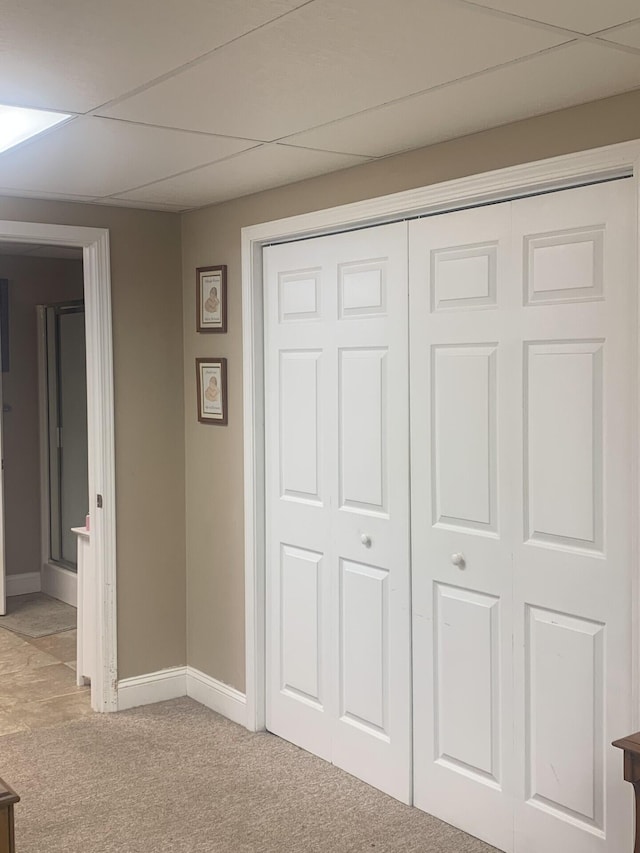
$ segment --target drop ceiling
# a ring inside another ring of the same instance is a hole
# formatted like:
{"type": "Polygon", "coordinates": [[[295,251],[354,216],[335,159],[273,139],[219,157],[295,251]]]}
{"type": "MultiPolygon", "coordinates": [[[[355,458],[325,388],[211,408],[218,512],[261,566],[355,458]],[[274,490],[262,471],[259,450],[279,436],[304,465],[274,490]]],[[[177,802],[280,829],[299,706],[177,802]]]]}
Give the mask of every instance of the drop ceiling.
{"type": "Polygon", "coordinates": [[[25,0],[2,7],[0,103],[69,112],[72,120],[0,156],[0,194],[82,201],[176,211],[195,208],[340,169],[534,115],[640,88],[640,6],[637,0],[275,0],[87,0],[67,0],[63,3],[25,0]]]}

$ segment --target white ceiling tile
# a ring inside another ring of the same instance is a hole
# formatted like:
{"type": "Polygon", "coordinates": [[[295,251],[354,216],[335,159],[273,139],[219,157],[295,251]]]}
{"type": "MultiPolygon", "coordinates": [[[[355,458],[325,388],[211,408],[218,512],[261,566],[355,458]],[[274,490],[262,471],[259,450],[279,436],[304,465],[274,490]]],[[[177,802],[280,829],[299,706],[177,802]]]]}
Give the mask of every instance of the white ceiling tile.
{"type": "Polygon", "coordinates": [[[297,7],[303,0],[153,0],[63,0],[24,0],[2,4],[2,73],[0,79],[0,103],[24,105],[73,112],[85,112],[129,91],[297,7]]]}
{"type": "Polygon", "coordinates": [[[602,34],[602,38],[613,42],[640,49],[640,20],[638,22],[609,30],[606,33],[602,34]]]}
{"type": "Polygon", "coordinates": [[[211,204],[359,164],[365,161],[362,157],[321,152],[279,145],[265,145],[224,161],[181,176],[174,177],[121,195],[121,199],[157,203],[177,204],[186,209],[211,204]]]}
{"type": "Polygon", "coordinates": [[[564,38],[544,28],[488,14],[484,10],[447,0],[403,0],[401,14],[397,3],[381,0],[319,0],[266,27],[220,49],[212,57],[106,110],[104,114],[150,123],[266,140],[275,139],[358,111],[559,44],[564,38]]]}
{"type": "Polygon", "coordinates": [[[638,0],[559,0],[497,0],[472,0],[475,4],[561,27],[587,34],[637,18],[640,13],[638,0]]]}
{"type": "Polygon", "coordinates": [[[233,154],[253,146],[253,142],[159,128],[94,117],[80,117],[38,139],[0,155],[0,187],[51,193],[65,193],[87,196],[111,195],[233,154]]]}
{"type": "Polygon", "coordinates": [[[585,42],[579,42],[550,51],[542,55],[462,81],[306,132],[288,137],[287,142],[314,148],[380,156],[431,144],[530,116],[537,115],[638,87],[640,83],[640,57],[585,42]]]}

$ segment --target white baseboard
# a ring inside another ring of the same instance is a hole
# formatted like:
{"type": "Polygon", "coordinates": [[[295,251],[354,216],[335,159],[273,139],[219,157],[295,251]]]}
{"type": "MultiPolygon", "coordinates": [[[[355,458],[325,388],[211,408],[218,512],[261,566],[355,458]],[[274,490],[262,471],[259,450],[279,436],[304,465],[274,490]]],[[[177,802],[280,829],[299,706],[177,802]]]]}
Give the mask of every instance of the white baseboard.
{"type": "Polygon", "coordinates": [[[186,678],[187,695],[212,710],[245,727],[247,722],[246,696],[238,690],[211,677],[192,667],[187,667],[186,678]]]}
{"type": "Polygon", "coordinates": [[[181,697],[186,695],[186,667],[175,667],[131,678],[120,680],[118,684],[118,711],[181,697]]]}
{"type": "Polygon", "coordinates": [[[45,594],[62,601],[72,606],[77,607],[77,573],[51,563],[44,563],[42,571],[42,590],[45,594]]]}
{"type": "Polygon", "coordinates": [[[29,573],[15,574],[6,576],[6,596],[12,596],[22,595],[41,591],[41,576],[40,572],[31,572],[29,573]]]}
{"type": "Polygon", "coordinates": [[[234,688],[207,675],[192,667],[176,667],[131,678],[120,680],[118,686],[118,711],[181,697],[187,695],[212,710],[243,726],[246,726],[246,696],[234,688]]]}

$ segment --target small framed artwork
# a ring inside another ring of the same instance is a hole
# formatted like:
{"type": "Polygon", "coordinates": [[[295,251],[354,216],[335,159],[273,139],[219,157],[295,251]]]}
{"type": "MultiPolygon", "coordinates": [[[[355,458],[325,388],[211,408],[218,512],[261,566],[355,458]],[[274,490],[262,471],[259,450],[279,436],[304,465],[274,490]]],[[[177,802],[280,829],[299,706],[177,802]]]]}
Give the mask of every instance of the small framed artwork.
{"type": "Polygon", "coordinates": [[[196,358],[197,390],[198,421],[202,423],[222,425],[226,425],[228,419],[227,404],[227,358],[196,358]]]}
{"type": "Polygon", "coordinates": [[[226,291],[227,277],[227,268],[225,264],[216,266],[202,267],[196,269],[196,311],[197,331],[203,333],[225,333],[227,329],[227,295],[226,291]]]}

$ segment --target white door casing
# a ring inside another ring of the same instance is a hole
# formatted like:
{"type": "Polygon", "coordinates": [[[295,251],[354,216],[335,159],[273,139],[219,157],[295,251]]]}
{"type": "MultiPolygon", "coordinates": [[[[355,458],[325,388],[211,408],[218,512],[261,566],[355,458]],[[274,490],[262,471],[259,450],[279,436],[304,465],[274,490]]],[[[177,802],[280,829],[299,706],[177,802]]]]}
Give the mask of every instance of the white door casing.
{"type": "Polygon", "coordinates": [[[631,846],[630,796],[624,785],[620,760],[609,741],[632,728],[632,514],[634,507],[633,442],[636,375],[635,214],[634,182],[616,181],[410,223],[412,331],[412,463],[415,804],[503,849],[520,853],[573,850],[613,853],[631,846]]]}
{"type": "Polygon", "coordinates": [[[410,741],[410,675],[407,304],[406,224],[398,224],[268,248],[264,252],[265,308],[266,495],[267,567],[267,728],[408,803],[411,796],[410,741]]]}
{"type": "Polygon", "coordinates": [[[0,241],[34,243],[58,246],[78,246],[83,248],[83,263],[87,342],[88,433],[89,488],[96,601],[96,676],[91,685],[91,703],[94,711],[117,711],[117,653],[115,466],[113,362],[109,230],[80,226],[0,220],[0,241]]]}

